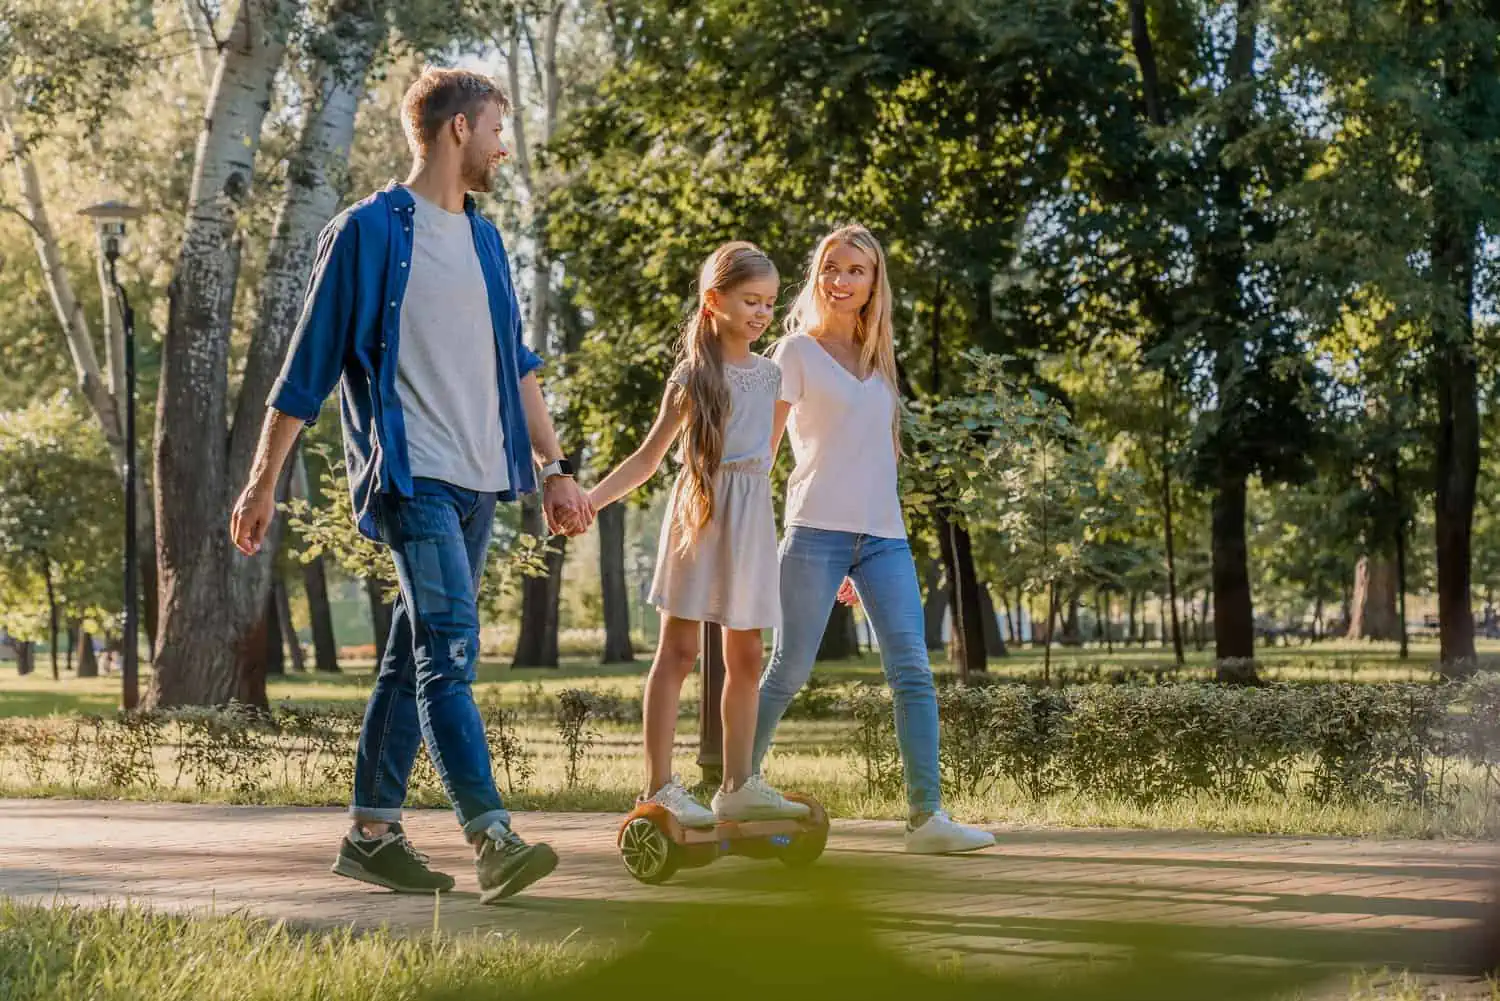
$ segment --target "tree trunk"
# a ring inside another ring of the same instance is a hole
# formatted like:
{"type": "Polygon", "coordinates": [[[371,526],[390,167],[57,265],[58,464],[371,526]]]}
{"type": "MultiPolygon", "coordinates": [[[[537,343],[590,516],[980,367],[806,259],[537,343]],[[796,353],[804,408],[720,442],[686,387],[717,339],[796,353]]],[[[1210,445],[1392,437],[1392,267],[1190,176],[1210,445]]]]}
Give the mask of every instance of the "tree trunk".
{"type": "Polygon", "coordinates": [[[364,583],[371,619],[377,669],[384,657],[386,645],[391,631],[392,604],[384,598],[384,583],[374,578],[365,578],[364,583]]]}
{"type": "Polygon", "coordinates": [[[1392,461],[1392,492],[1397,514],[1395,529],[1396,569],[1396,585],[1398,598],[1399,658],[1406,661],[1409,657],[1409,643],[1406,600],[1407,586],[1406,531],[1405,501],[1400,476],[1400,460],[1398,454],[1392,461]]]}
{"type": "MultiPolygon", "coordinates": [[[[320,554],[312,560],[301,564],[302,581],[308,605],[314,652],[315,669],[320,672],[339,673],[337,644],[328,596],[325,558],[320,554]]],[[[292,459],[292,473],[289,485],[291,497],[307,500],[310,496],[304,451],[299,445],[294,451],[292,459]]]]}
{"type": "MultiPolygon", "coordinates": [[[[514,667],[559,667],[559,626],[561,575],[567,539],[560,536],[552,540],[556,550],[545,557],[547,574],[539,577],[524,577],[521,583],[521,621],[513,663],[514,667]]],[[[523,502],[523,529],[539,538],[546,538],[547,534],[539,496],[530,494],[523,502]]]]}
{"type": "Polygon", "coordinates": [[[929,651],[942,649],[944,645],[942,627],[948,603],[948,589],[942,585],[942,562],[934,560],[927,562],[924,583],[926,598],[924,604],[924,627],[925,645],[929,651]]]}
{"type": "Polygon", "coordinates": [[[148,707],[222,703],[236,691],[235,656],[262,615],[275,541],[252,559],[231,552],[226,526],[231,501],[230,456],[222,435],[207,432],[228,427],[228,359],[231,321],[239,263],[238,211],[248,201],[264,116],[269,108],[272,85],[282,63],[293,6],[288,0],[242,0],[220,62],[199,138],[183,239],[168,298],[167,323],[163,339],[154,455],[159,587],[162,596],[155,672],[144,704],[148,707]]]}
{"type": "Polygon", "coordinates": [[[1050,682],[1050,664],[1052,641],[1054,633],[1054,625],[1057,613],[1056,584],[1052,583],[1048,588],[1047,595],[1047,614],[1045,626],[1044,645],[1044,668],[1043,679],[1044,683],[1050,682]]]}
{"type": "Polygon", "coordinates": [[[1215,655],[1217,660],[1254,658],[1253,612],[1247,559],[1246,524],[1247,483],[1244,474],[1222,469],[1212,503],[1212,584],[1215,655]]]}
{"type": "Polygon", "coordinates": [[[838,660],[846,660],[855,656],[857,651],[857,638],[854,626],[853,610],[849,606],[836,602],[832,610],[816,656],[817,661],[838,660]]]}
{"type": "Polygon", "coordinates": [[[1398,640],[1401,633],[1397,605],[1398,576],[1396,564],[1382,555],[1361,557],[1356,565],[1351,619],[1346,635],[1348,639],[1398,640]]]}
{"type": "Polygon", "coordinates": [[[1104,626],[1106,646],[1109,653],[1113,654],[1112,613],[1113,615],[1112,594],[1107,591],[1104,596],[1104,605],[1105,613],[1104,626]]]}
{"type": "Polygon", "coordinates": [[[86,678],[97,678],[99,674],[98,659],[94,649],[92,638],[86,630],[79,629],[79,654],[77,664],[77,677],[81,679],[86,678]]]}
{"type": "Polygon", "coordinates": [[[1080,594],[1075,591],[1066,600],[1066,618],[1061,631],[1061,644],[1069,646],[1082,646],[1082,637],[1079,612],[1080,608],[1080,594]]]}
{"type": "Polygon", "coordinates": [[[1213,635],[1210,629],[1210,609],[1213,593],[1211,589],[1203,592],[1201,600],[1201,605],[1197,613],[1198,631],[1198,650],[1203,649],[1207,637],[1213,635]]]}
{"type": "Polygon", "coordinates": [[[1138,628],[1137,611],[1139,596],[1138,592],[1132,590],[1129,595],[1128,610],[1128,635],[1127,644],[1134,644],[1138,642],[1137,632],[1138,628]]]}
{"type": "Polygon", "coordinates": [[[50,561],[43,559],[42,566],[48,609],[49,634],[48,651],[53,680],[59,680],[59,607],[56,597],[50,561]]]}
{"type": "Polygon", "coordinates": [[[267,605],[265,619],[265,635],[266,676],[284,676],[286,672],[285,639],[284,625],[274,584],[267,597],[267,605]]]}
{"type": "Polygon", "coordinates": [[[982,583],[977,589],[980,600],[980,611],[982,623],[982,636],[987,656],[996,657],[1004,657],[1008,655],[1005,640],[999,625],[999,618],[989,586],[982,583]]]}
{"type": "Polygon", "coordinates": [[[339,673],[340,669],[338,662],[338,647],[333,627],[331,608],[328,597],[325,564],[322,555],[302,565],[303,582],[308,604],[313,644],[315,669],[320,672],[339,673]]]}
{"type": "MultiPolygon", "coordinates": [[[[237,640],[234,651],[235,677],[234,699],[249,706],[268,707],[267,678],[271,673],[281,673],[279,663],[273,664],[272,648],[275,616],[273,598],[268,594],[260,618],[237,640]]],[[[280,650],[277,642],[274,661],[280,662],[280,650]]]]}
{"type": "Polygon", "coordinates": [[[70,673],[74,672],[74,657],[78,644],[78,635],[81,630],[81,625],[75,622],[69,624],[66,630],[67,640],[66,657],[64,667],[65,672],[70,673]]]}
{"type": "Polygon", "coordinates": [[[949,584],[949,600],[954,611],[953,622],[956,666],[960,677],[966,680],[970,672],[982,672],[986,670],[985,644],[978,581],[968,532],[953,521],[943,511],[934,515],[949,584]]]}
{"type": "Polygon", "coordinates": [[[599,534],[601,587],[605,632],[604,663],[629,663],[635,660],[630,631],[630,610],[625,568],[626,510],[622,504],[613,504],[598,512],[597,521],[599,534]]]}
{"type": "MultiPolygon", "coordinates": [[[[1169,645],[1169,635],[1166,623],[1166,609],[1170,599],[1163,599],[1158,595],[1158,613],[1159,641],[1161,646],[1165,647],[1169,645]]],[[[1171,636],[1176,643],[1177,663],[1180,667],[1184,663],[1180,632],[1176,627],[1177,620],[1175,602],[1171,602],[1172,606],[1174,627],[1171,636]]]]}
{"type": "MultiPolygon", "coordinates": [[[[247,477],[264,416],[264,402],[277,376],[302,309],[304,289],[315,258],[318,233],[334,213],[347,190],[347,160],[352,143],[356,111],[372,62],[386,31],[381,4],[355,0],[337,0],[323,29],[325,45],[314,46],[319,56],[310,76],[313,92],[288,169],[288,183],[276,217],[257,304],[257,327],[248,352],[229,445],[228,473],[231,489],[247,477]]],[[[243,601],[275,599],[276,575],[269,561],[242,561],[243,571],[231,580],[231,590],[243,601]]],[[[297,643],[289,621],[278,612],[266,622],[277,652],[267,666],[274,674],[285,670],[280,638],[285,635],[297,643]]],[[[284,472],[278,495],[284,495],[299,464],[292,462],[284,472]]],[[[279,549],[281,534],[273,529],[262,552],[279,549]]],[[[253,653],[258,646],[248,643],[242,648],[253,653]]]]}
{"type": "Polygon", "coordinates": [[[1453,310],[1440,310],[1435,322],[1437,346],[1435,361],[1439,411],[1436,426],[1436,546],[1441,670],[1450,677],[1472,674],[1475,654],[1474,625],[1471,603],[1471,533],[1480,455],[1480,427],[1477,394],[1477,365],[1473,343],[1473,297],[1474,237],[1471,227],[1458,224],[1439,209],[1438,232],[1433,239],[1434,270],[1458,304],[1453,310]]]}
{"type": "Polygon", "coordinates": [[[306,671],[304,652],[292,618],[290,603],[289,589],[284,579],[278,578],[273,585],[273,593],[277,614],[277,618],[293,671],[300,672],[306,671]]]}
{"type": "Polygon", "coordinates": [[[34,647],[30,641],[25,641],[6,636],[6,640],[15,654],[19,676],[26,676],[34,672],[34,647]]]}

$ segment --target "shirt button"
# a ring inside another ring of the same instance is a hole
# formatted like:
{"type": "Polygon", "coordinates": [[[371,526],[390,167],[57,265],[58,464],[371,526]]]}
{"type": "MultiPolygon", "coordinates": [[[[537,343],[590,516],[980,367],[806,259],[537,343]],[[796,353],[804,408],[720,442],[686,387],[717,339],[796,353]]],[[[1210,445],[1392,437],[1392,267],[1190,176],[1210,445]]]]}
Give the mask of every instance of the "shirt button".
{"type": "Polygon", "coordinates": [[[408,262],[404,261],[402,261],[400,265],[401,268],[407,268],[408,264],[408,262]]]}
{"type": "Polygon", "coordinates": [[[393,300],[389,303],[389,304],[391,308],[396,308],[397,304],[397,302],[393,300]]]}

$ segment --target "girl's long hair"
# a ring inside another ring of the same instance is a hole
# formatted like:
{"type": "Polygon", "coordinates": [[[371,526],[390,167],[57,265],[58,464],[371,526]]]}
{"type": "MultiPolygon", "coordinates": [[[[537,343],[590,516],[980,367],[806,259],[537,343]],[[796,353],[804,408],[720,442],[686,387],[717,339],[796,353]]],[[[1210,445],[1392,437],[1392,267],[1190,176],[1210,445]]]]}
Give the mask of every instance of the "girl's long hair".
{"type": "Polygon", "coordinates": [[[716,511],[714,481],[723,457],[724,433],[730,414],[730,393],[724,369],[722,351],[707,304],[708,291],[715,290],[722,296],[745,281],[778,276],[774,264],[764,252],[750,242],[736,241],[719,246],[704,263],[699,274],[697,307],[682,329],[677,376],[685,392],[686,408],[682,493],[676,508],[681,533],[680,546],[685,549],[693,545],[716,511]]]}
{"type": "Polygon", "coordinates": [[[865,253],[874,262],[875,274],[869,299],[861,310],[856,324],[855,341],[860,348],[861,368],[863,372],[878,371],[888,386],[897,404],[893,409],[892,434],[897,454],[901,455],[900,430],[904,407],[899,389],[895,359],[892,320],[892,295],[886,259],[880,242],[865,226],[854,224],[835,229],[821,240],[812,256],[805,281],[783,324],[787,334],[812,333],[822,326],[823,316],[818,280],[829,252],[836,247],[846,245],[865,253]]]}

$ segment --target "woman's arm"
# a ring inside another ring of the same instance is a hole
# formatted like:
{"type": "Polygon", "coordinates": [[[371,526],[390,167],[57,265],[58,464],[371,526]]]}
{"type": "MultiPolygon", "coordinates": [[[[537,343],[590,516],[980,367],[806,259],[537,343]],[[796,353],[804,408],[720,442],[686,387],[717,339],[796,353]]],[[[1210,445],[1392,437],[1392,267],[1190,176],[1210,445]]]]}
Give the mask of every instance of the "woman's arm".
{"type": "Polygon", "coordinates": [[[675,383],[668,383],[657,418],[641,446],[589,492],[589,499],[596,512],[638,488],[654,475],[679,431],[685,415],[685,398],[682,388],[675,383]]]}
{"type": "Polygon", "coordinates": [[[777,456],[791,408],[791,404],[777,399],[774,406],[773,423],[771,441],[770,456],[773,464],[777,456]]]}

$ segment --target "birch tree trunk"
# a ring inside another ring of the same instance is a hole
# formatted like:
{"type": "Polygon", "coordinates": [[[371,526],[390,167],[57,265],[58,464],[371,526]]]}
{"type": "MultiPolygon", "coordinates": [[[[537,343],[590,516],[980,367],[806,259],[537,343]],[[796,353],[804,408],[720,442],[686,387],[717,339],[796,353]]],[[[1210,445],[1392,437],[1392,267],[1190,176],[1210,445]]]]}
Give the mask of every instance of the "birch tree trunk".
{"type": "Polygon", "coordinates": [[[164,336],[155,446],[155,484],[161,612],[155,673],[144,703],[149,707],[224,703],[236,692],[235,650],[263,612],[273,547],[248,560],[231,552],[226,528],[231,498],[229,451],[219,430],[227,427],[230,323],[240,256],[236,216],[249,197],[256,153],[295,6],[293,0],[242,0],[218,66],[198,144],[182,245],[169,292],[168,324],[164,336]],[[235,587],[237,577],[246,572],[261,588],[258,602],[251,587],[235,587]]]}

